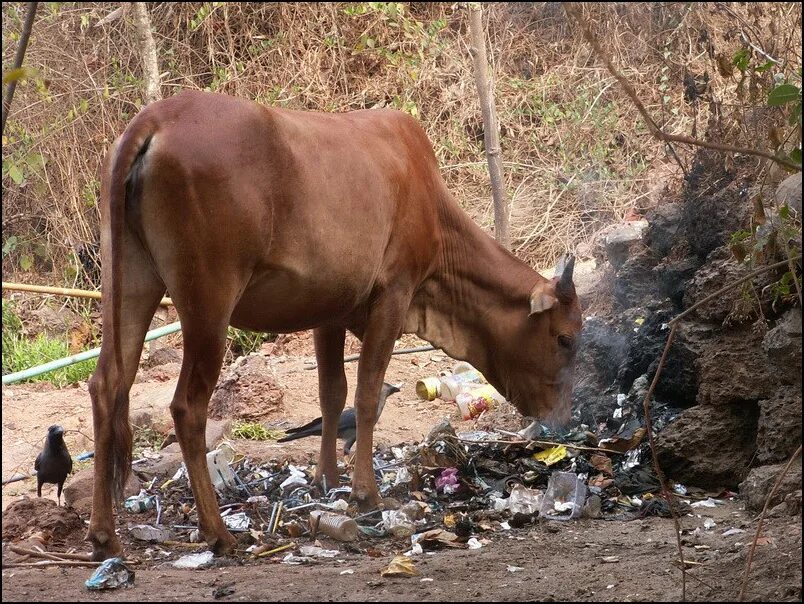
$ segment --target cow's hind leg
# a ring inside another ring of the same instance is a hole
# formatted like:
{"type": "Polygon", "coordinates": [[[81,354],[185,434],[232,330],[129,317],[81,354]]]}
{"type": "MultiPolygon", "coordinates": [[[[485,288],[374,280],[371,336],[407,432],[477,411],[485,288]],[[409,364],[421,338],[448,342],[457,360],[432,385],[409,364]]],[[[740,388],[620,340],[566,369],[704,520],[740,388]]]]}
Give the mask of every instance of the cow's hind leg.
{"type": "Polygon", "coordinates": [[[344,368],[343,355],[345,336],[345,329],[341,327],[328,327],[314,329],[314,335],[319,381],[319,397],[323,420],[319,462],[316,472],[316,483],[324,485],[327,490],[339,486],[337,466],[337,432],[341,414],[344,408],[347,394],[347,383],[344,368]]]}
{"type": "Polygon", "coordinates": [[[234,549],[235,540],[223,524],[206,462],[206,442],[205,435],[208,403],[220,372],[225,349],[228,314],[214,312],[215,305],[209,305],[205,316],[183,316],[179,305],[179,312],[182,323],[184,343],[184,353],[181,372],[174,397],[170,407],[176,433],[188,471],[197,509],[200,528],[208,544],[216,555],[228,554],[234,549]]]}
{"type": "MultiPolygon", "coordinates": [[[[129,391],[136,374],[146,332],[165,289],[163,282],[156,274],[139,242],[129,231],[125,229],[120,251],[115,252],[122,254],[122,277],[114,282],[122,291],[119,325],[123,368],[119,371],[116,363],[112,336],[113,324],[111,300],[104,299],[103,314],[104,335],[97,367],[89,382],[94,426],[94,468],[93,505],[87,539],[93,545],[93,560],[102,560],[118,554],[123,550],[114,528],[113,502],[121,497],[123,488],[131,468],[132,431],[129,422],[129,391]]],[[[104,290],[111,282],[111,260],[108,250],[104,248],[103,281],[104,290]]]]}

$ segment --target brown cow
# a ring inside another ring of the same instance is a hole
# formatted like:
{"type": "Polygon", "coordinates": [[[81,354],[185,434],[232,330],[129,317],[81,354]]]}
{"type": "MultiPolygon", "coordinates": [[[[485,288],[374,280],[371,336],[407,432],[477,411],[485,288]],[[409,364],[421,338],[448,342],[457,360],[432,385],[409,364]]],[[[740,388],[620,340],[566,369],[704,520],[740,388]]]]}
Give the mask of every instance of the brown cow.
{"type": "Polygon", "coordinates": [[[363,340],[355,399],[358,434],[352,496],[364,509],[380,502],[371,463],[377,400],[395,340],[403,333],[415,333],[457,359],[469,360],[524,416],[569,416],[570,372],[581,321],[569,260],[561,276],[547,280],[497,244],[461,210],[444,185],[428,138],[415,120],[401,112],[375,109],[328,115],[271,108],[218,94],[186,92],[142,109],[107,156],[102,183],[102,267],[104,339],[97,369],[90,382],[95,435],[95,474],[92,515],[88,533],[97,560],[122,551],[114,530],[113,505],[130,470],[132,435],[128,420],[128,394],[135,376],[145,334],[161,296],[169,291],[182,323],[185,357],[170,410],[194,491],[201,531],[216,554],[231,552],[235,542],[223,524],[206,467],[204,437],[207,405],[221,368],[228,325],[257,331],[288,332],[314,328],[321,408],[324,421],[317,480],[337,487],[336,427],[348,393],[343,363],[345,329],[363,340]]]}

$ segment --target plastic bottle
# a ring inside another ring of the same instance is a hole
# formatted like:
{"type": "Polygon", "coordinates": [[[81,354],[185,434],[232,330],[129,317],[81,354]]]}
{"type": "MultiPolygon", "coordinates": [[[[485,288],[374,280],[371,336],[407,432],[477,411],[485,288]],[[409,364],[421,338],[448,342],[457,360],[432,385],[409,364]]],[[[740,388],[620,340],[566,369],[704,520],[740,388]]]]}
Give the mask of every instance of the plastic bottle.
{"type": "Polygon", "coordinates": [[[446,401],[452,401],[456,399],[457,395],[461,393],[461,386],[468,384],[480,384],[484,379],[481,373],[473,369],[456,374],[440,378],[441,384],[441,398],[446,401]]]}
{"type": "Polygon", "coordinates": [[[340,541],[353,541],[357,539],[358,533],[358,526],[354,519],[343,515],[325,511],[316,510],[310,513],[309,522],[311,531],[317,532],[340,541]]]}
{"type": "Polygon", "coordinates": [[[498,393],[494,387],[488,384],[479,385],[471,384],[466,384],[462,386],[462,391],[456,396],[455,401],[461,411],[464,420],[471,419],[480,415],[483,411],[494,408],[506,400],[498,393]]]}
{"type": "Polygon", "coordinates": [[[457,375],[463,373],[470,371],[477,371],[472,365],[464,361],[460,361],[452,368],[452,373],[457,375]]]}

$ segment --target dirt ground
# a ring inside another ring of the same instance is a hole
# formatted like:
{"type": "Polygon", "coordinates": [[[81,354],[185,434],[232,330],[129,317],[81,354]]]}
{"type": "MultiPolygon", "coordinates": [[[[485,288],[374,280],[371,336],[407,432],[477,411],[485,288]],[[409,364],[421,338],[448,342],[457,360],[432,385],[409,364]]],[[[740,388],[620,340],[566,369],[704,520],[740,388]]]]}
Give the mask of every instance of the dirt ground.
{"type": "MultiPolygon", "coordinates": [[[[555,600],[564,601],[675,601],[682,597],[681,572],[674,562],[678,556],[672,520],[652,517],[630,521],[614,520],[543,521],[522,528],[506,530],[494,519],[477,536],[484,545],[479,549],[442,549],[412,557],[419,575],[406,578],[383,578],[380,574],[394,556],[410,549],[409,541],[369,537],[349,546],[320,538],[323,547],[340,550],[337,556],[298,566],[279,563],[286,552],[257,562],[235,557],[217,560],[211,569],[185,570],[173,568],[169,561],[194,549],[165,548],[174,554],[165,559],[148,560],[142,548],[124,540],[127,554],[139,561],[132,587],[97,593],[84,588],[92,568],[7,568],[8,553],[4,542],[2,601],[140,600],[147,601],[269,600],[286,601],[491,601],[555,600]]],[[[684,558],[694,563],[687,572],[687,599],[698,601],[734,601],[741,585],[748,550],[757,522],[739,500],[725,500],[715,508],[697,508],[682,519],[684,558]],[[723,536],[732,527],[743,531],[723,536]]],[[[3,388],[2,477],[30,470],[48,426],[58,422],[70,431],[65,438],[72,455],[92,448],[90,402],[85,385],[57,390],[43,384],[3,388]]],[[[461,421],[454,403],[417,401],[415,381],[451,366],[453,361],[436,351],[393,357],[386,380],[403,384],[401,393],[390,398],[376,430],[375,443],[387,445],[420,441],[441,418],[448,416],[458,431],[476,428],[475,423],[461,421]]],[[[800,515],[769,518],[753,561],[747,599],[761,601],[801,601],[801,532],[800,515]]],[[[301,337],[275,358],[274,368],[285,393],[283,403],[269,423],[296,425],[318,416],[316,371],[304,368],[313,355],[310,341],[301,337]]],[[[176,381],[176,367],[166,366],[144,371],[132,390],[132,416],[148,412],[157,423],[170,418],[167,409],[176,381]]],[[[319,451],[317,437],[286,443],[234,441],[237,452],[266,459],[290,458],[302,464],[315,460],[319,451]]],[[[35,480],[26,480],[3,487],[3,508],[25,496],[35,497],[35,480]]],[[[61,544],[82,551],[90,551],[82,539],[88,516],[82,516],[61,544]]],[[[485,419],[485,423],[511,429],[514,418],[500,413],[485,419]]],[[[346,364],[351,397],[354,391],[357,364],[346,364]]],[[[55,487],[48,485],[42,495],[55,501],[55,487]]],[[[124,512],[117,517],[121,527],[134,520],[124,512]]],[[[56,514],[55,506],[46,509],[31,515],[56,514]]],[[[299,546],[312,543],[307,536],[296,540],[299,546]]]]}

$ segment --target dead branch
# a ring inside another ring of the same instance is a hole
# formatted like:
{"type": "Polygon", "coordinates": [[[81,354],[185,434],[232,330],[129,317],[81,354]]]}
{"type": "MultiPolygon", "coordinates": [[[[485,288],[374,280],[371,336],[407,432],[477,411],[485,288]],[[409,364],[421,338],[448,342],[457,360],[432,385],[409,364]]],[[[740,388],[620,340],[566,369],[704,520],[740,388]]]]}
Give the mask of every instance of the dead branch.
{"type": "Polygon", "coordinates": [[[618,72],[608,57],[603,51],[597,40],[591,32],[577,4],[565,2],[563,5],[567,13],[576,19],[585,38],[613,76],[619,81],[625,91],[632,100],[645,121],[652,135],[656,138],[668,143],[672,141],[726,152],[760,156],[797,171],[801,171],[801,166],[782,158],[773,155],[764,151],[704,141],[683,135],[673,135],[663,132],[651,117],[626,78],[618,72]]]}
{"type": "Polygon", "coordinates": [[[10,551],[22,555],[27,555],[35,557],[44,558],[51,560],[59,560],[63,561],[70,560],[75,560],[87,562],[91,562],[91,555],[87,553],[65,553],[47,552],[14,545],[9,545],[8,547],[10,551]]]}
{"type": "MultiPolygon", "coordinates": [[[[13,70],[21,69],[22,64],[29,40],[36,11],[39,2],[29,2],[28,4],[26,17],[19,43],[14,59],[13,70]]],[[[2,127],[1,132],[4,133],[11,102],[13,98],[18,78],[14,78],[9,83],[4,96],[2,104],[2,127]]]]}

